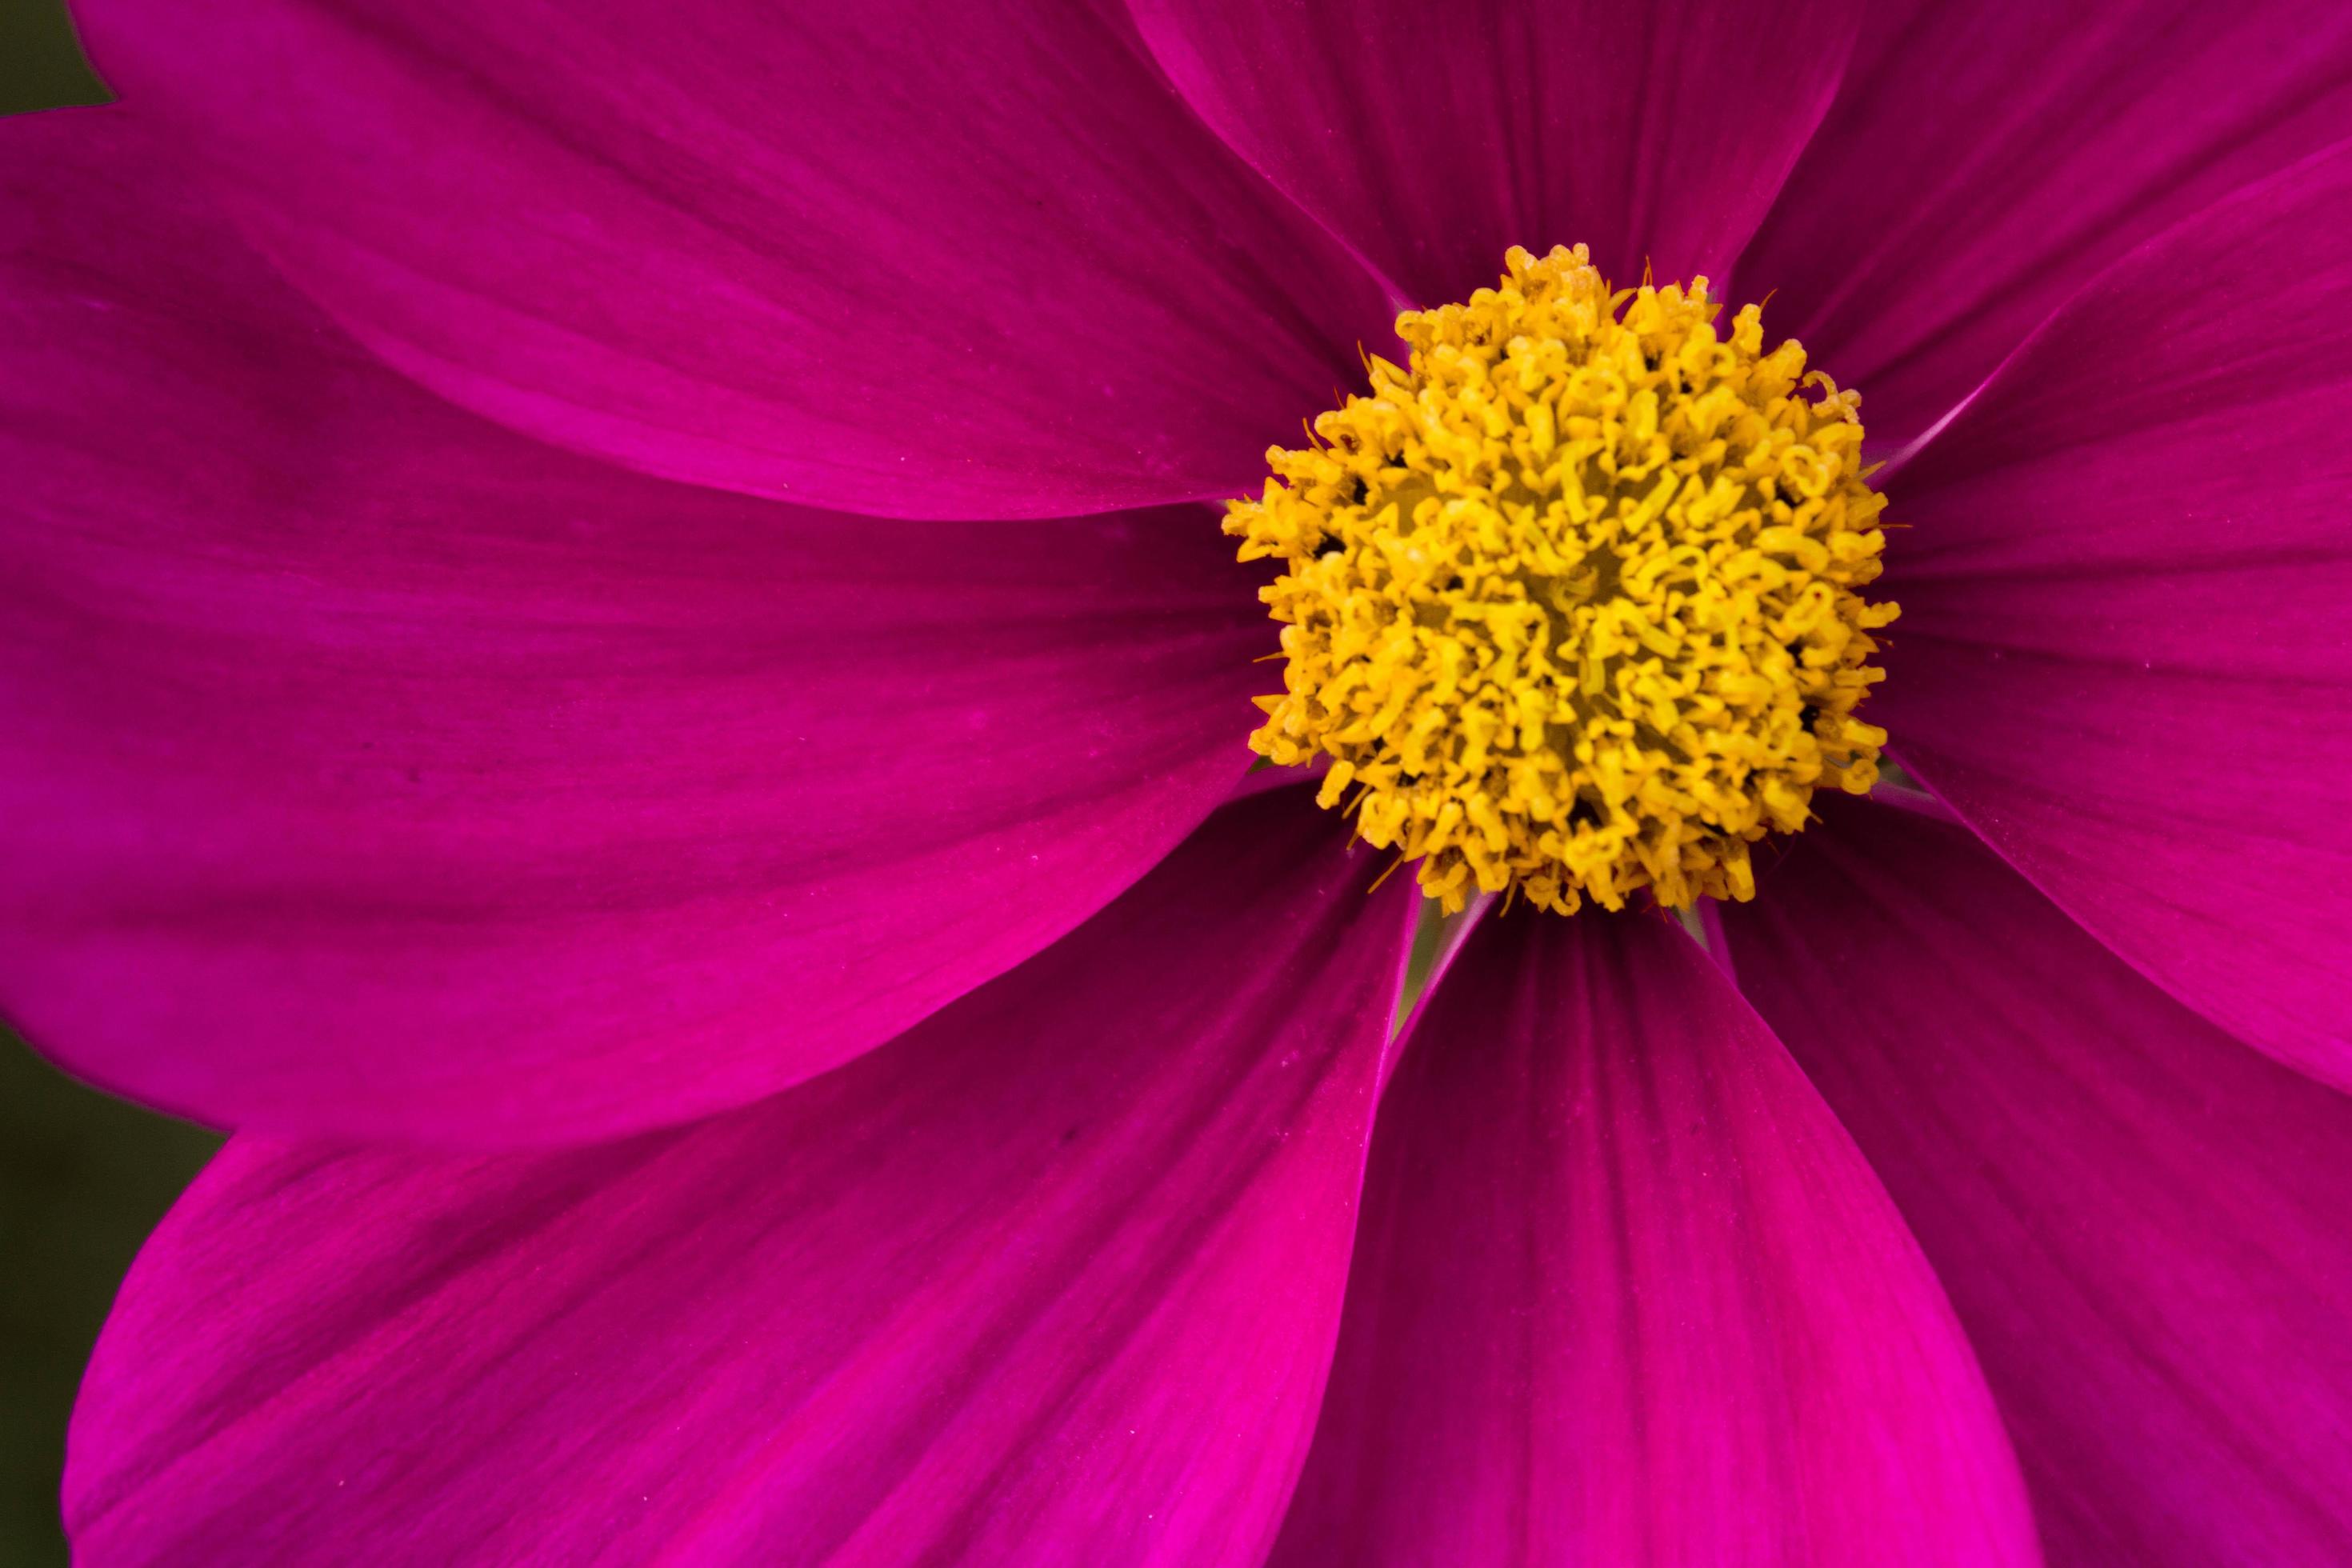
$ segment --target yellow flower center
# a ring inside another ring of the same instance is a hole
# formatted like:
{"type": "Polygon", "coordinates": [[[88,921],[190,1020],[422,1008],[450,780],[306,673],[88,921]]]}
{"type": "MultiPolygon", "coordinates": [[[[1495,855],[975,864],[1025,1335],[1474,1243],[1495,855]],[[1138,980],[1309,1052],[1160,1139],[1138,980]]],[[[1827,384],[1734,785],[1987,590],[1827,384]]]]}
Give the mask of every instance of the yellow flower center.
{"type": "Polygon", "coordinates": [[[1706,281],[1612,291],[1580,246],[1538,258],[1515,247],[1499,287],[1397,320],[1411,366],[1370,359],[1370,391],[1315,419],[1310,447],[1271,450],[1264,496],[1230,503],[1225,525],[1245,560],[1274,556],[1286,569],[1262,595],[1282,630],[1285,691],[1257,700],[1269,717],[1250,743],[1276,765],[1330,759],[1320,804],[1352,810],[1363,839],[1421,860],[1420,884],[1452,913],[1478,888],[1569,913],[1586,897],[1614,910],[1637,888],[1680,910],[1700,896],[1751,898],[1750,846],[1772,829],[1801,830],[1818,784],[1867,792],[1885,735],[1853,711],[1882,671],[1867,663],[1897,608],[1859,595],[1880,573],[1882,498],[1867,487],[1856,393],[1840,392],[1791,340],[1765,351],[1759,306],[1743,308],[1719,338],[1706,281]]]}

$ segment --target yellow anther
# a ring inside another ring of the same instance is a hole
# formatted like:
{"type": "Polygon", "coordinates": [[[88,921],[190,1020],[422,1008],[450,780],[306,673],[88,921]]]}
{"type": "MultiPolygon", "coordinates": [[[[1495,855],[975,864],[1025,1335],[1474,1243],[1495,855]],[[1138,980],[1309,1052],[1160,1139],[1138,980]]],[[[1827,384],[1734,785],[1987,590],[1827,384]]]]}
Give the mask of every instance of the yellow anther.
{"type": "Polygon", "coordinates": [[[1286,570],[1262,595],[1282,630],[1286,684],[1251,744],[1279,765],[1330,759],[1319,801],[1354,812],[1361,837],[1420,860],[1420,885],[1452,912],[1480,889],[1570,913],[1587,897],[1612,910],[1643,886],[1666,906],[1754,894],[1748,847],[1770,831],[1801,828],[1816,785],[1868,791],[1885,735],[1853,713],[1881,671],[1867,663],[1897,608],[1860,596],[1880,571],[1882,498],[1867,487],[1856,393],[1838,391],[1792,340],[1765,352],[1759,306],[1744,307],[1720,338],[1706,281],[1612,291],[1580,246],[1538,258],[1515,247],[1499,287],[1397,321],[1410,366],[1370,359],[1370,392],[1318,417],[1310,447],[1274,450],[1262,498],[1231,502],[1225,525],[1244,560],[1276,557],[1286,570]]]}

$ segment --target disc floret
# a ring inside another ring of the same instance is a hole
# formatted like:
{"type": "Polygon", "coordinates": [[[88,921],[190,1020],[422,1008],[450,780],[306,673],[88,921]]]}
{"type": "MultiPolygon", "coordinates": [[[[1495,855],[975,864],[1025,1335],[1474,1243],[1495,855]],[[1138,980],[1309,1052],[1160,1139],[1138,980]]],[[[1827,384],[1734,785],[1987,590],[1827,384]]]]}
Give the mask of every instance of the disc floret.
{"type": "Polygon", "coordinates": [[[1770,832],[1801,829],[1816,786],[1868,791],[1885,734],[1853,713],[1882,671],[1868,663],[1897,607],[1860,595],[1880,572],[1882,498],[1867,486],[1856,393],[1838,390],[1792,340],[1765,351],[1759,307],[1742,308],[1719,337],[1706,280],[1612,291],[1580,246],[1538,258],[1514,247],[1502,282],[1459,303],[1399,317],[1409,366],[1370,359],[1370,390],[1315,419],[1310,446],[1268,452],[1272,473],[1260,498],[1231,502],[1225,524],[1244,559],[1276,558],[1284,574],[1261,594],[1282,627],[1285,690],[1258,700],[1268,717],[1250,743],[1282,766],[1328,758],[1320,802],[1353,811],[1362,838],[1420,861],[1421,885],[1451,912],[1478,889],[1570,913],[1585,897],[1613,910],[1642,887],[1665,906],[1753,895],[1749,847],[1770,832]]]}

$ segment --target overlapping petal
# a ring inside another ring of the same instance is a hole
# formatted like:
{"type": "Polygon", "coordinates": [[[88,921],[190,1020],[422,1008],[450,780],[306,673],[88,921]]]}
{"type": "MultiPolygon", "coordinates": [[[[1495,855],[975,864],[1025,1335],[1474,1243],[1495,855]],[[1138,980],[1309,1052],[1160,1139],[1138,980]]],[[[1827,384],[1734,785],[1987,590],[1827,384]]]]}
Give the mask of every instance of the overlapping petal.
{"type": "Polygon", "coordinates": [[[1874,718],[1892,730],[1902,758],[2058,903],[2159,984],[2254,1045],[2339,1085],[2352,1085],[2352,966],[2342,935],[2352,917],[2352,828],[2340,782],[2352,773],[2352,530],[2345,525],[2352,474],[2352,142],[2229,199],[2140,248],[2066,307],[1897,478],[1890,514],[1910,525],[1889,548],[1888,591],[1905,606],[1874,718]]]}
{"type": "Polygon", "coordinates": [[[1726,913],[1741,982],[1870,1158],[1950,1291],[2015,1439],[2053,1560],[2074,1564],[2337,1563],[2352,1559],[2352,1494],[2346,1488],[2345,1434],[2352,1429],[2352,1100],[2254,1055],[2132,973],[1960,829],[1915,815],[1834,804],[1748,904],[1726,913]]]}
{"type": "Polygon", "coordinates": [[[114,109],[8,123],[0,166],[12,236],[0,302],[0,1007],[45,1050],[108,1087],[212,1121],[290,1131],[535,1142],[658,1124],[770,1093],[879,1041],[1066,931],[1141,874],[1240,777],[1265,623],[1206,510],[1032,524],[880,523],[653,480],[562,454],[451,409],[378,366],[220,233],[114,109]]]}
{"type": "Polygon", "coordinates": [[[825,1563],[1255,1563],[1272,1537],[1305,1450],[1335,1336],[1375,1090],[1410,910],[1402,885],[1367,899],[1376,858],[1343,852],[1344,827],[1290,794],[1225,810],[1157,872],[1062,944],[835,1075],[709,1122],[585,1152],[470,1158],[235,1141],[148,1246],[97,1353],[76,1419],[66,1507],[79,1553],[93,1567],[194,1561],[436,1562],[500,1558],[825,1563]]]}
{"type": "Polygon", "coordinates": [[[1202,118],[1421,306],[1443,303],[1495,282],[1507,247],[1585,242],[1612,279],[1637,280],[1646,261],[1664,279],[1723,273],[1749,237],[1832,99],[1862,10],[1846,0],[1813,0],[1766,8],[1688,0],[1650,5],[1390,0],[1371,5],[1328,0],[1272,6],[1249,0],[1130,0],[1130,9],[1161,64],[1202,118]]]}
{"type": "Polygon", "coordinates": [[[1330,1394],[1276,1562],[1287,1564],[2016,1563],[2035,1561],[2034,1533],[2007,1440],[1950,1307],[1885,1193],[1802,1074],[1696,946],[1660,918],[1492,919],[1475,933],[1417,1025],[1383,1102],[1330,1394]]]}
{"type": "Polygon", "coordinates": [[[1838,97],[1738,268],[1742,297],[1773,296],[1768,327],[1803,341],[1817,365],[1865,392],[1864,411],[1874,439],[1898,447],[1948,412],[2058,305],[2132,247],[2221,196],[2352,132],[2352,13],[2326,0],[2249,0],[2219,6],[2194,0],[1979,0],[1964,5],[1906,0],[1874,6],[1838,97]]]}
{"type": "Polygon", "coordinates": [[[1217,496],[1254,484],[1264,450],[1356,370],[1356,342],[1386,323],[1385,303],[1363,271],[1202,128],[1159,78],[1120,14],[1029,0],[940,6],[904,0],[787,8],[712,0],[646,10],[614,3],[366,5],[268,0],[240,7],[235,20],[160,0],[92,0],[79,10],[98,63],[127,100],[168,115],[267,250],[362,340],[437,391],[533,434],[665,476],[887,517],[1044,516],[1217,496]]]}

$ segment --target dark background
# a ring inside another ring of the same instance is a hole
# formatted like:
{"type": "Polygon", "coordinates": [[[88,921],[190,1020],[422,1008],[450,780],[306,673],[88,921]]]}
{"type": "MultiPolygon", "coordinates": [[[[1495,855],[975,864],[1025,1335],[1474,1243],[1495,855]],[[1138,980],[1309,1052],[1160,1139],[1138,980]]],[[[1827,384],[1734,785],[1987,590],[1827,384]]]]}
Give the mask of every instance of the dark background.
{"type": "MultiPolygon", "coordinates": [[[[67,1423],[83,1364],[124,1271],[144,1236],[220,1142],[213,1133],[138,1110],[73,1082],[41,1062],[0,1026],[0,1565],[44,1568],[68,1561],[56,1508],[67,1423]]],[[[58,0],[0,0],[0,114],[103,100],[106,93],[84,63],[58,0]]]]}

